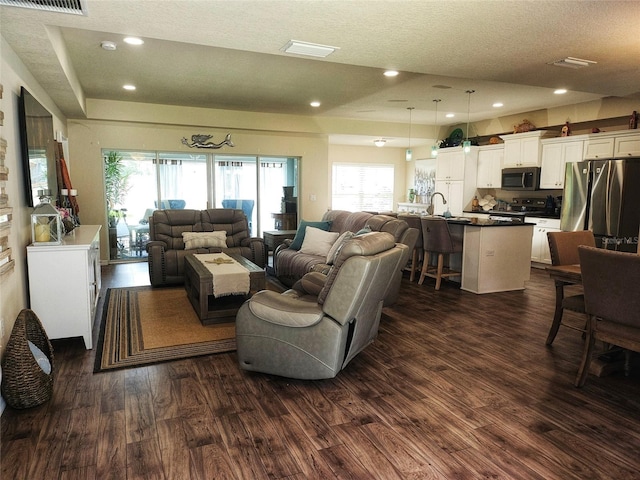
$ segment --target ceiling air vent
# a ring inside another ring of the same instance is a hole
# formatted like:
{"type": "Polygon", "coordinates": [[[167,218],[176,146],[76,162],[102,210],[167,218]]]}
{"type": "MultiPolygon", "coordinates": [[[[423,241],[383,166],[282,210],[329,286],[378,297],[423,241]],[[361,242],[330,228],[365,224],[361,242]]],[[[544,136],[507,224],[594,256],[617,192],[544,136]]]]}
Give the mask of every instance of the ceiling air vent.
{"type": "Polygon", "coordinates": [[[593,64],[595,64],[598,62],[572,57],[568,57],[556,61],[548,63],[551,65],[568,68],[577,69],[586,67],[593,64]]]}
{"type": "Polygon", "coordinates": [[[86,15],[86,0],[0,0],[0,5],[19,7],[33,9],[62,13],[66,13],[80,15],[86,15]]]}
{"type": "Polygon", "coordinates": [[[335,47],[294,40],[290,40],[281,50],[286,53],[300,55],[324,58],[335,51],[339,49],[339,47],[335,47]]]}

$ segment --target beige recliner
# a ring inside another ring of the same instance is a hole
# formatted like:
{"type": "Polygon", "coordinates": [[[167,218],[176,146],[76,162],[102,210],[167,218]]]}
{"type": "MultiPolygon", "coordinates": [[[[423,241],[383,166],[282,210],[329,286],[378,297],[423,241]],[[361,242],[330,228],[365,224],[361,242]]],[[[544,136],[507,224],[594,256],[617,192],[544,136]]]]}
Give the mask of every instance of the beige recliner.
{"type": "Polygon", "coordinates": [[[394,273],[409,260],[409,248],[403,244],[396,244],[393,236],[385,232],[373,232],[350,239],[339,250],[329,275],[314,272],[307,274],[299,283],[303,290],[289,290],[282,294],[267,290],[259,292],[242,306],[236,317],[236,335],[238,360],[242,369],[301,379],[314,379],[333,378],[342,369],[377,336],[384,298],[400,279],[394,273]]]}

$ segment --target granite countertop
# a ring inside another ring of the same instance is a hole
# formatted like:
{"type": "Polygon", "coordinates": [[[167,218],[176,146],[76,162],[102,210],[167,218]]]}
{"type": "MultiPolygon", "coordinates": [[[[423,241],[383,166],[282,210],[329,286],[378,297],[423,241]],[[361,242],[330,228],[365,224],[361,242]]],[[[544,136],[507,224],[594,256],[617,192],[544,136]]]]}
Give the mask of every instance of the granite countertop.
{"type": "Polygon", "coordinates": [[[523,222],[508,220],[473,218],[454,217],[456,218],[447,219],[448,223],[453,224],[474,226],[481,227],[510,227],[531,226],[535,226],[536,224],[527,222],[523,222]]]}
{"type": "Polygon", "coordinates": [[[495,211],[491,210],[487,211],[475,211],[465,210],[464,213],[474,214],[495,215],[502,216],[500,215],[509,216],[518,216],[523,214],[527,217],[539,218],[543,218],[560,219],[560,214],[549,214],[542,212],[532,212],[524,211],[526,212],[508,211],[495,211]]]}

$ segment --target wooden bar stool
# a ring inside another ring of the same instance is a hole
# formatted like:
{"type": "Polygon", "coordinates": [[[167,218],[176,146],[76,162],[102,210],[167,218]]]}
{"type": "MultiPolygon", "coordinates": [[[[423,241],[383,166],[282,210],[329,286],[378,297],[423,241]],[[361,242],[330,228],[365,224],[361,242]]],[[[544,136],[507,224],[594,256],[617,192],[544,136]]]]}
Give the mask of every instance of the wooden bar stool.
{"type": "Polygon", "coordinates": [[[414,280],[416,272],[420,272],[421,270],[420,263],[423,257],[423,239],[421,221],[420,217],[416,215],[407,215],[399,214],[397,218],[406,222],[410,228],[415,228],[418,232],[418,236],[412,253],[410,271],[410,283],[414,280]]]}
{"type": "Polygon", "coordinates": [[[420,277],[418,284],[422,285],[425,277],[431,277],[436,279],[435,289],[439,291],[442,278],[461,275],[461,272],[451,270],[447,267],[444,267],[444,257],[454,253],[458,253],[462,252],[462,239],[458,238],[452,236],[447,222],[444,218],[432,217],[422,217],[421,220],[424,253],[423,258],[423,264],[420,277]],[[437,254],[437,266],[433,266],[429,265],[431,252],[437,254]]]}

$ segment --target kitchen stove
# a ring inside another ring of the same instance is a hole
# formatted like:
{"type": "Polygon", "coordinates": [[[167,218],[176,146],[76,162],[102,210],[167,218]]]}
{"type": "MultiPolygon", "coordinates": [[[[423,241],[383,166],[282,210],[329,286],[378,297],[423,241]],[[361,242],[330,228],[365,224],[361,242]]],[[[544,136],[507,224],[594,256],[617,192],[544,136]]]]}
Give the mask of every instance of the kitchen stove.
{"type": "Polygon", "coordinates": [[[514,198],[511,204],[509,204],[512,212],[524,212],[527,216],[549,218],[560,218],[560,207],[558,199],[548,195],[546,198],[537,197],[521,198],[514,198]]]}

